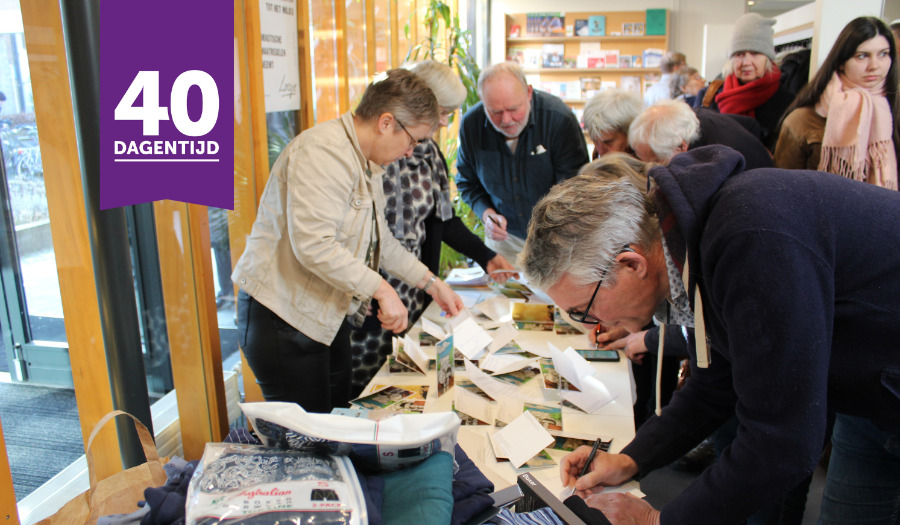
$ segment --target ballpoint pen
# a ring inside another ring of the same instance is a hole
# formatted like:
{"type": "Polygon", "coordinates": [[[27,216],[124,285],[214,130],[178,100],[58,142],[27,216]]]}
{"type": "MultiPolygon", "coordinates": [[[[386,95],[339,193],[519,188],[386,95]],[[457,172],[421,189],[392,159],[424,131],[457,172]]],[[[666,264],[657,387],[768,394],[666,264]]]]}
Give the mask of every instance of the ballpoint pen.
{"type": "MultiPolygon", "coordinates": [[[[591,464],[594,459],[597,452],[602,442],[601,438],[597,438],[594,443],[592,447],[591,451],[580,473],[579,478],[583,477],[587,474],[591,464]]],[[[575,489],[574,484],[571,489],[566,496],[566,499],[574,493],[575,489]]]]}

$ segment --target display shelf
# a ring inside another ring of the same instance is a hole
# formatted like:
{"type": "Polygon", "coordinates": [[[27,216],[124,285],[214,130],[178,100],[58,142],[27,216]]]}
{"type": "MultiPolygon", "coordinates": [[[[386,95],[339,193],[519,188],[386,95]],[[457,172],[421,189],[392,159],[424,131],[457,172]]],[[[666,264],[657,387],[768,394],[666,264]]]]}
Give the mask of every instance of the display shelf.
{"type": "Polygon", "coordinates": [[[512,37],[507,38],[507,45],[531,44],[536,43],[562,43],[585,42],[605,42],[610,41],[639,42],[643,41],[650,42],[657,42],[665,36],[645,36],[534,36],[512,37]]]}
{"type": "Polygon", "coordinates": [[[624,74],[647,73],[658,73],[660,68],[620,68],[616,67],[602,68],[580,68],[563,67],[559,68],[523,68],[524,74],[569,74],[573,73],[584,74],[624,74]]]}
{"type": "MultiPolygon", "coordinates": [[[[571,12],[561,13],[559,18],[552,17],[555,21],[555,27],[559,28],[561,22],[566,31],[574,30],[576,20],[592,21],[591,17],[603,16],[606,35],[565,36],[528,34],[529,13],[507,14],[506,29],[506,56],[510,59],[517,58],[523,65],[524,72],[531,76],[538,75],[537,82],[531,81],[536,88],[541,89],[541,84],[581,80],[585,76],[599,77],[606,82],[615,82],[616,87],[623,87],[622,76],[640,76],[640,88],[641,94],[660,72],[658,66],[642,67],[572,67],[580,54],[586,56],[584,44],[599,48],[599,53],[610,52],[615,57],[632,56],[635,63],[646,66],[645,50],[657,50],[664,53],[669,47],[669,18],[666,10],[654,10],[656,14],[664,13],[663,35],[637,35],[623,34],[631,27],[640,26],[643,33],[647,30],[647,11],[571,12]],[[557,63],[566,63],[565,67],[535,67],[539,61],[545,64],[544,56],[556,57],[557,63]],[[556,45],[557,51],[548,51],[547,45],[556,45]]],[[[569,105],[579,105],[584,103],[584,98],[564,97],[569,105]]],[[[632,78],[628,85],[634,85],[632,78]]]]}

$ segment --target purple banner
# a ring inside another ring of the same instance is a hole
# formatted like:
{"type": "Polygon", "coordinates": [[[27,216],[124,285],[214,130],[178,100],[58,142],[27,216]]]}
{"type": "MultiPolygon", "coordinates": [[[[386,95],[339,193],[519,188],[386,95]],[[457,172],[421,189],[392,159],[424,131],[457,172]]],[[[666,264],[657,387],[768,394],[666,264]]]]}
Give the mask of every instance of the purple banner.
{"type": "Polygon", "coordinates": [[[234,64],[233,9],[219,0],[157,0],[153,2],[102,0],[100,12],[100,201],[102,209],[167,199],[230,209],[234,209],[233,158],[234,64]]]}

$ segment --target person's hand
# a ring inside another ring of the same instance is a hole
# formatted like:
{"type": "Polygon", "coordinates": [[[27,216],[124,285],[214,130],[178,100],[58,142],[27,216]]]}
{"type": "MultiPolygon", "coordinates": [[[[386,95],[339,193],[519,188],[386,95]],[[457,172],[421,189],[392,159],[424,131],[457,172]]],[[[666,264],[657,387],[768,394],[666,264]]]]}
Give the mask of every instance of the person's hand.
{"type": "Polygon", "coordinates": [[[486,271],[491,279],[497,282],[504,282],[511,278],[519,278],[519,274],[511,264],[507,260],[504,256],[497,254],[489,261],[488,260],[486,271]]]}
{"type": "Polygon", "coordinates": [[[400,333],[406,330],[408,323],[408,311],[392,286],[386,280],[382,279],[381,283],[373,296],[378,302],[379,308],[377,316],[384,330],[390,331],[394,333],[400,333]]]}
{"type": "Polygon", "coordinates": [[[629,332],[623,328],[619,327],[620,328],[607,329],[604,325],[598,324],[595,329],[595,340],[594,342],[597,349],[611,349],[607,347],[611,342],[619,340],[628,336],[629,332]]]}
{"type": "Polygon", "coordinates": [[[645,336],[647,331],[643,331],[632,334],[630,334],[623,338],[613,341],[606,346],[607,349],[623,349],[628,359],[637,364],[642,364],[644,359],[648,352],[645,342],[645,336]]]}
{"type": "Polygon", "coordinates": [[[487,208],[484,212],[481,218],[484,225],[486,237],[496,241],[502,241],[508,239],[508,233],[506,229],[507,225],[507,221],[505,217],[499,214],[493,208],[487,208]]]}
{"type": "Polygon", "coordinates": [[[427,292],[448,316],[452,317],[456,315],[464,309],[464,304],[461,298],[442,280],[436,279],[429,288],[427,292]]]}
{"type": "Polygon", "coordinates": [[[659,521],[659,512],[644,500],[630,494],[620,493],[612,493],[608,494],[600,492],[589,496],[584,500],[589,506],[600,510],[613,525],[625,524],[632,525],[657,525],[659,521]]]}
{"type": "Polygon", "coordinates": [[[568,487],[574,483],[576,493],[583,498],[598,490],[602,490],[602,486],[609,486],[618,485],[626,481],[638,473],[638,466],[631,457],[623,454],[609,454],[598,450],[588,471],[583,477],[579,476],[590,454],[592,447],[582,446],[562,458],[560,469],[560,476],[564,486],[568,487]]]}

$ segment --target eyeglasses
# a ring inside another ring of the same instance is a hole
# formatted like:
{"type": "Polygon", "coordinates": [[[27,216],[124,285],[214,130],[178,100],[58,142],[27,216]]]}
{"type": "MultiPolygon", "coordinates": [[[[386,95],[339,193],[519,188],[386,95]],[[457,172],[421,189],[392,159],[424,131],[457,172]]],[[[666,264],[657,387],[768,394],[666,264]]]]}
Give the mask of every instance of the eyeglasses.
{"type": "MultiPolygon", "coordinates": [[[[568,312],[569,317],[576,322],[584,324],[597,324],[601,321],[589,313],[593,303],[606,275],[606,270],[604,270],[599,280],[587,306],[583,312],[575,311],[568,312]]],[[[620,254],[626,252],[635,252],[627,244],[613,256],[616,257],[620,254]]]]}
{"type": "Polygon", "coordinates": [[[410,149],[415,148],[416,145],[424,143],[427,139],[416,140],[410,133],[404,125],[395,116],[394,118],[397,123],[401,128],[407,135],[410,141],[409,147],[410,149]]]}

